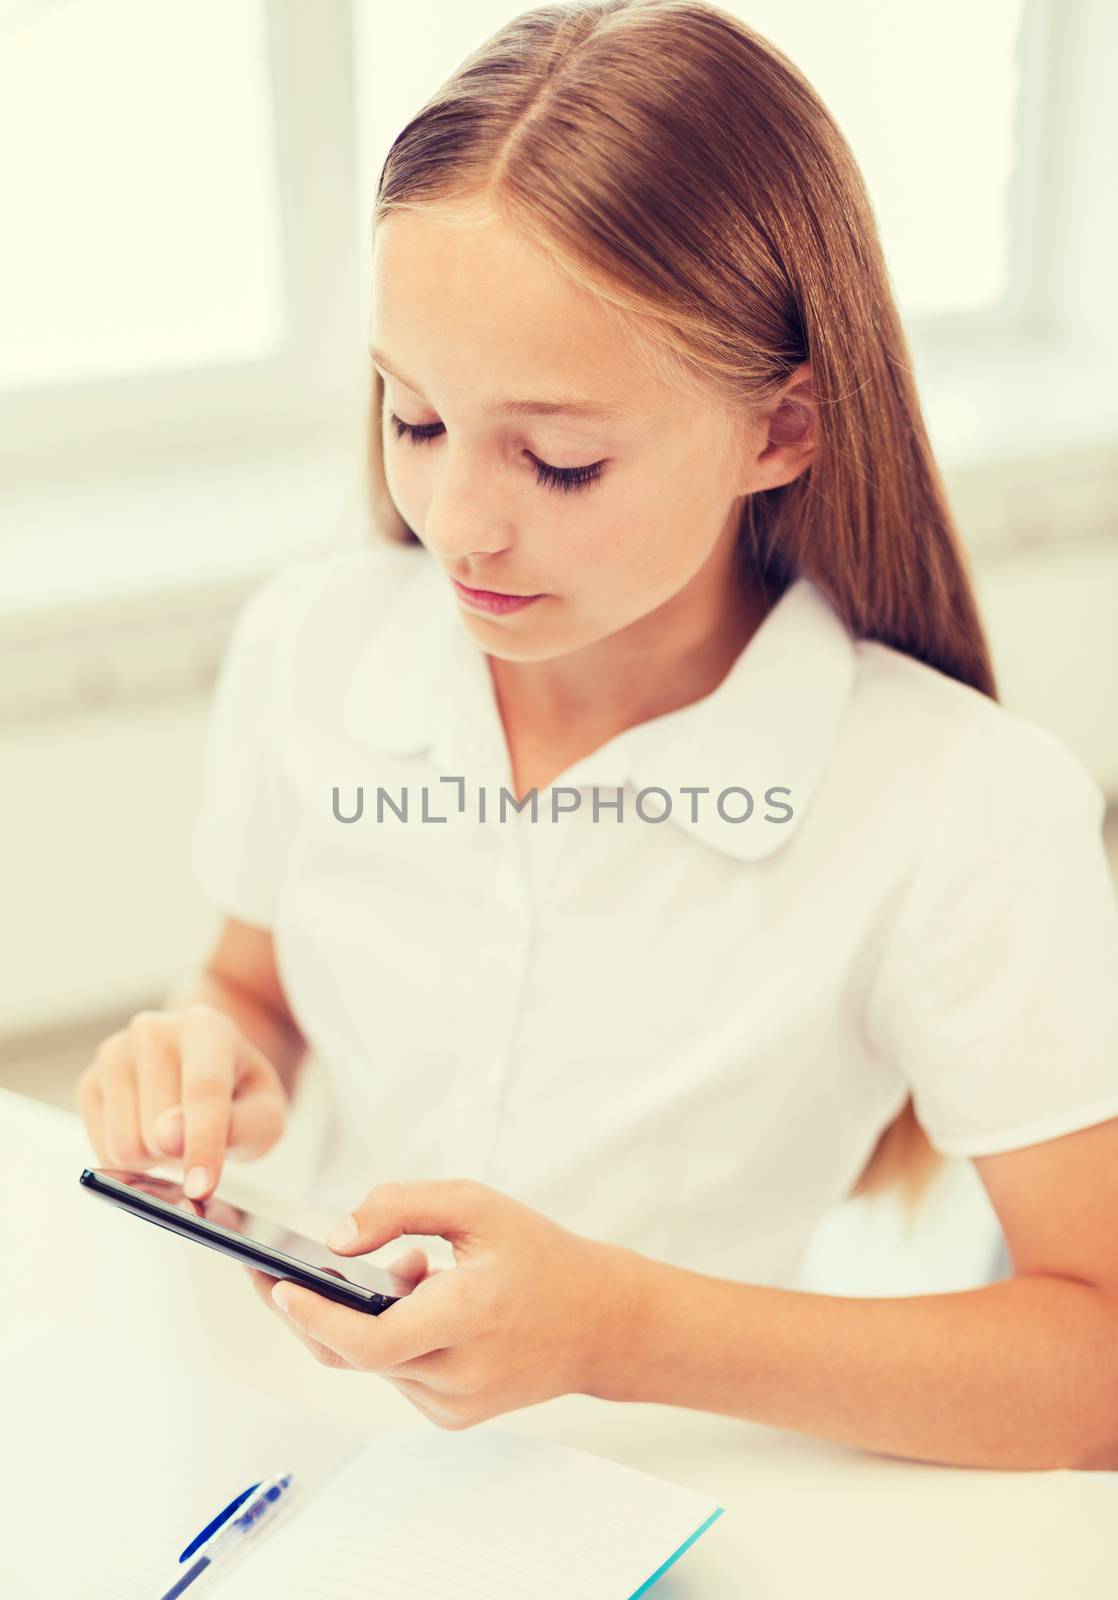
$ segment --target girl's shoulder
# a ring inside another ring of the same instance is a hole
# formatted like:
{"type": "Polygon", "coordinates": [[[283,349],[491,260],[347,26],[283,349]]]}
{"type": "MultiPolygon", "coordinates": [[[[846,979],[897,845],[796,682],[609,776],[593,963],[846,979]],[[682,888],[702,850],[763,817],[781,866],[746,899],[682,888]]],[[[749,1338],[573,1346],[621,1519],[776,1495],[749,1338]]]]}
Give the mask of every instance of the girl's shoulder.
{"type": "Polygon", "coordinates": [[[258,627],[289,635],[293,627],[315,625],[329,629],[351,613],[361,612],[371,621],[378,612],[386,613],[407,584],[431,561],[423,547],[382,542],[348,543],[313,551],[290,559],[261,579],[249,594],[242,609],[259,617],[258,627]]]}
{"type": "Polygon", "coordinates": [[[236,633],[254,655],[268,657],[273,672],[297,671],[300,676],[320,670],[335,676],[351,655],[366,645],[418,574],[431,564],[424,547],[379,543],[349,543],[291,558],[258,582],[244,601],[237,616],[236,633]]]}
{"type": "Polygon", "coordinates": [[[283,563],[253,587],[236,615],[221,670],[222,697],[236,708],[242,726],[259,719],[297,719],[304,725],[336,726],[345,685],[411,585],[432,565],[423,546],[390,545],[384,541],[373,544],[348,543],[298,556],[283,563]]]}
{"type": "Polygon", "coordinates": [[[863,870],[880,869],[887,887],[876,937],[866,943],[875,967],[864,998],[863,1025],[881,1058],[899,1063],[913,1096],[919,1122],[939,1150],[948,1155],[988,1155],[1057,1137],[1118,1113],[1114,1064],[1118,1038],[1118,908],[1101,832],[1105,793],[1080,757],[1054,732],[927,665],[878,643],[861,642],[851,711],[874,775],[850,769],[845,776],[869,809],[863,870]]]}
{"type": "Polygon", "coordinates": [[[848,727],[850,741],[866,772],[912,788],[913,809],[937,813],[950,798],[964,827],[968,818],[976,827],[980,817],[1035,816],[1038,809],[1072,809],[1096,826],[1106,807],[1105,793],[1080,756],[1054,731],[927,664],[879,641],[858,640],[855,644],[856,667],[848,727]]]}

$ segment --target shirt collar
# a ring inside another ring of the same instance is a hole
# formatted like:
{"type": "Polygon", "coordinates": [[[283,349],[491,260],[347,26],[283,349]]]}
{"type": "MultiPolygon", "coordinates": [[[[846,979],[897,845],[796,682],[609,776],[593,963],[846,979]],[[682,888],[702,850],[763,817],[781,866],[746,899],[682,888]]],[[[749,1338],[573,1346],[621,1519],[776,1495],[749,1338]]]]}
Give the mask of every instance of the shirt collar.
{"type": "MultiPolygon", "coordinates": [[[[820,783],[854,683],[854,639],[828,599],[811,580],[799,576],[779,597],[719,685],[701,700],[625,730],[562,774],[559,785],[600,787],[606,800],[619,785],[666,789],[672,800],[670,820],[737,860],[758,860],[772,854],[796,832],[820,783]],[[753,797],[753,811],[745,821],[734,822],[748,804],[738,791],[724,796],[725,818],[716,804],[722,791],[743,789],[753,797]],[[786,791],[767,804],[764,794],[773,787],[786,791]],[[693,797],[683,792],[688,787],[708,790],[693,797]]],[[[507,749],[488,666],[463,621],[450,584],[427,552],[415,551],[415,566],[389,618],[360,656],[347,689],[344,711],[346,731],[356,739],[386,753],[407,754],[429,749],[443,769],[497,784],[509,782],[507,749]]],[[[663,795],[651,794],[642,802],[647,816],[658,816],[665,807],[663,795]]],[[[626,823],[630,820],[632,797],[626,796],[626,823]]],[[[633,826],[653,826],[634,817],[633,826]]]]}

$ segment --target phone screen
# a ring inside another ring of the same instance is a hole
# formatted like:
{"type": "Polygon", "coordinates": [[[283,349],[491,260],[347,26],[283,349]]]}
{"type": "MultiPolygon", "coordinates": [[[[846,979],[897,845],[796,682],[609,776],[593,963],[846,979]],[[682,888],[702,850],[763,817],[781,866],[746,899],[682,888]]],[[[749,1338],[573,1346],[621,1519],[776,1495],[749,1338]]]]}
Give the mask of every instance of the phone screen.
{"type": "Polygon", "coordinates": [[[90,1191],[136,1215],[229,1254],[272,1275],[298,1282],[361,1310],[379,1312],[411,1290],[411,1283],[362,1258],[338,1257],[321,1243],[278,1222],[214,1196],[202,1201],[188,1198],[178,1182],[122,1169],[84,1169],[80,1180],[90,1191]]]}

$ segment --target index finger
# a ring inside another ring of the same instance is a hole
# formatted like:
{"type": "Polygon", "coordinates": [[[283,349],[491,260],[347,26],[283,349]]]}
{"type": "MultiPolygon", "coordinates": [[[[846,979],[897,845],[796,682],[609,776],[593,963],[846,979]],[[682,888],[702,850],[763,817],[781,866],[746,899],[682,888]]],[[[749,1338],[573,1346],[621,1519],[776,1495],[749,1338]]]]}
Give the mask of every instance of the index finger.
{"type": "Polygon", "coordinates": [[[452,1292],[447,1292],[455,1269],[448,1269],[399,1300],[377,1316],[347,1307],[289,1281],[276,1286],[275,1297],[292,1321],[307,1334],[362,1370],[380,1371],[458,1343],[467,1335],[467,1321],[452,1292]]]}
{"type": "Polygon", "coordinates": [[[212,1017],[184,1017],[180,1028],[180,1052],[184,1139],[183,1146],[184,1190],[192,1199],[208,1196],[217,1185],[228,1140],[235,1074],[236,1040],[233,1027],[215,1026],[212,1017]]]}

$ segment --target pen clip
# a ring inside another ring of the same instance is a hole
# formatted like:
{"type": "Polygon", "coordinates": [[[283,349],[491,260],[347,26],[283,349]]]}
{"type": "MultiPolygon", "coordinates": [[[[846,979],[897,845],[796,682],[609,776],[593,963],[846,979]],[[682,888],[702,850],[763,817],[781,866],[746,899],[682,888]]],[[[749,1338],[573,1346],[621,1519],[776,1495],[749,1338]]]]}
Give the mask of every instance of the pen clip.
{"type": "Polygon", "coordinates": [[[187,1546],[178,1558],[180,1563],[185,1562],[225,1523],[229,1520],[238,1509],[260,1486],[262,1479],[251,1485],[231,1501],[211,1522],[207,1524],[187,1546]]]}

